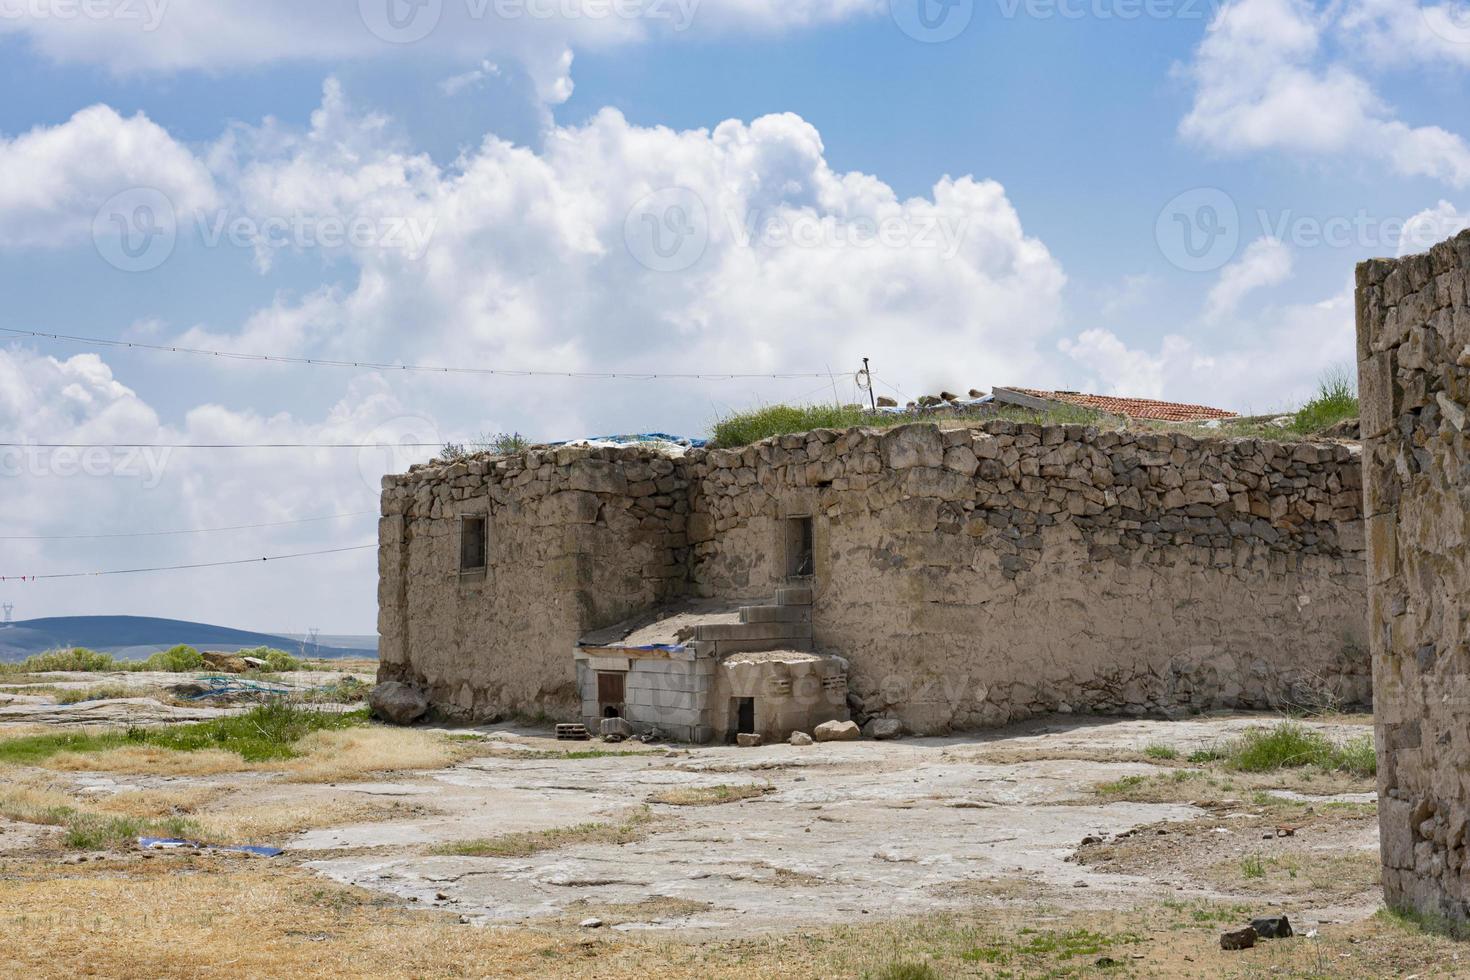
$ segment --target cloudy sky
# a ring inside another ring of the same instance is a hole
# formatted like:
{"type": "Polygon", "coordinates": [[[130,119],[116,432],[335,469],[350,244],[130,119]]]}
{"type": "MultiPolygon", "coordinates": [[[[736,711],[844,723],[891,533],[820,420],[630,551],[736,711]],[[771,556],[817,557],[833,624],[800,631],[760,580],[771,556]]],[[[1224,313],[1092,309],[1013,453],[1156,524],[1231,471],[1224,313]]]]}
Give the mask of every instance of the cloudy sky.
{"type": "MultiPolygon", "coordinates": [[[[1465,224],[1470,207],[1470,5],[1403,0],[440,0],[0,0],[0,329],[0,376],[0,443],[0,501],[0,576],[28,576],[246,559],[371,545],[379,477],[429,452],[372,448],[516,430],[540,441],[652,429],[699,436],[723,412],[781,400],[851,399],[859,358],[870,357],[881,394],[1013,384],[1179,399],[1262,413],[1296,404],[1328,369],[1352,365],[1352,264],[1365,257],[1417,251],[1465,224]],[[350,368],[160,352],[154,346],[341,361],[636,377],[602,378],[350,368]],[[41,445],[203,444],[340,444],[350,449],[45,449],[41,445]],[[25,332],[107,340],[106,344],[37,338],[25,332]],[[640,378],[699,373],[773,377],[640,378]]],[[[131,576],[0,582],[16,616],[143,613],[279,631],[373,632],[376,554],[356,550],[280,562],[131,576]]]]}

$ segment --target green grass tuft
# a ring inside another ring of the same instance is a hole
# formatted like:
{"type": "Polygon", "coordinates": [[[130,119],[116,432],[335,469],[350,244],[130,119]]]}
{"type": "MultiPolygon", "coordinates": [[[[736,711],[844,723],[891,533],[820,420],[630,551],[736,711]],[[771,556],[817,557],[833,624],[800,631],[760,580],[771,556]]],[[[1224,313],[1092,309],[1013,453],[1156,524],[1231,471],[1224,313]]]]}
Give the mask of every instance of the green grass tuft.
{"type": "Polygon", "coordinates": [[[1179,758],[1180,753],[1174,747],[1158,743],[1154,743],[1145,747],[1144,752],[1145,756],[1152,759],[1165,760],[1173,760],[1179,758]]]}
{"type": "Polygon", "coordinates": [[[367,722],[366,710],[343,713],[322,711],[279,700],[259,705],[241,714],[192,724],[153,728],[132,727],[124,731],[44,734],[0,741],[0,764],[33,765],[61,752],[85,753],[141,745],[183,752],[216,749],[234,752],[249,762],[295,758],[294,744],[313,731],[348,728],[367,722]]]}
{"type": "Polygon", "coordinates": [[[1325,770],[1343,771],[1358,776],[1366,777],[1376,774],[1376,761],[1371,736],[1360,736],[1340,747],[1322,734],[1293,721],[1284,721],[1269,729],[1259,728],[1247,732],[1227,749],[1226,762],[1231,768],[1248,772],[1268,772],[1288,768],[1312,766],[1325,770]]]}
{"type": "Polygon", "coordinates": [[[1341,421],[1358,417],[1360,411],[1355,382],[1349,372],[1340,367],[1326,373],[1320,381],[1317,395],[1295,413],[1290,429],[1296,433],[1309,434],[1320,432],[1341,421]]]}

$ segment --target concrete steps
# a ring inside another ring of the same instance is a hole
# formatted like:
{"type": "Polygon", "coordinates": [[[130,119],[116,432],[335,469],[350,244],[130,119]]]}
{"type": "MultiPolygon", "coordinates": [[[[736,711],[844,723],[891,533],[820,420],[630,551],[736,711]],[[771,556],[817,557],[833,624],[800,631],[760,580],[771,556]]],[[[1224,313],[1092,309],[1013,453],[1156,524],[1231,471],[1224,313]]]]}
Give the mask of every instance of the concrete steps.
{"type": "Polygon", "coordinates": [[[810,586],[789,586],[776,589],[776,604],[783,606],[810,606],[812,602],[812,590],[810,586]]]}
{"type": "Polygon", "coordinates": [[[741,607],[740,611],[741,623],[771,623],[776,622],[799,623],[811,621],[811,607],[804,605],[758,605],[741,607]]]}
{"type": "Polygon", "coordinates": [[[773,621],[699,625],[695,629],[694,640],[699,641],[742,641],[755,640],[770,641],[773,645],[769,648],[781,648],[782,641],[794,639],[810,639],[812,635],[812,626],[809,618],[805,621],[773,621]]]}

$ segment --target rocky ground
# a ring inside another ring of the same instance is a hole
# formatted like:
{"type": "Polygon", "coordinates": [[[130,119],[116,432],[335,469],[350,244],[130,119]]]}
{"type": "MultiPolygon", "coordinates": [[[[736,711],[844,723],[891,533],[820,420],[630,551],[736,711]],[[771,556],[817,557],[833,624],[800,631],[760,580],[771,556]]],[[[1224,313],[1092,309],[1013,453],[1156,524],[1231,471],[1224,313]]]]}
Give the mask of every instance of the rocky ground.
{"type": "MultiPolygon", "coordinates": [[[[64,767],[5,766],[0,808],[0,905],[32,910],[0,924],[0,961],[10,938],[65,949],[55,925],[88,896],[165,912],[184,882],[277,952],[271,960],[234,950],[256,972],[397,975],[391,963],[364,964],[360,952],[428,931],[420,975],[661,975],[926,976],[1232,975],[1373,976],[1440,970],[1459,952],[1452,943],[1386,923],[1377,913],[1377,830],[1370,784],[1352,777],[1301,772],[1248,776],[1186,761],[1187,756],[1275,718],[1237,715],[1179,721],[1056,718],[983,735],[748,748],[558,742],[540,730],[501,727],[432,732],[365,728],[356,749],[375,760],[220,771],[98,770],[72,757],[64,767]],[[116,847],[87,853],[67,846],[63,829],[24,821],[23,793],[69,805],[180,813],[285,851],[276,859],[116,847]],[[1219,951],[1219,932],[1267,914],[1287,914],[1299,935],[1232,954],[1219,951]],[[931,973],[884,973],[912,961],[931,973]],[[477,973],[477,955],[498,966],[477,973]]],[[[121,960],[142,955],[121,928],[99,936],[87,955],[102,975],[127,975],[121,960]]],[[[1311,724],[1338,740],[1368,730],[1366,717],[1311,724]]],[[[14,964],[45,976],[70,971],[27,954],[14,964]]],[[[189,921],[177,938],[192,944],[216,924],[189,921]]],[[[154,975],[192,971],[155,951],[154,975]]],[[[195,967],[222,959],[202,950],[195,967]]]]}

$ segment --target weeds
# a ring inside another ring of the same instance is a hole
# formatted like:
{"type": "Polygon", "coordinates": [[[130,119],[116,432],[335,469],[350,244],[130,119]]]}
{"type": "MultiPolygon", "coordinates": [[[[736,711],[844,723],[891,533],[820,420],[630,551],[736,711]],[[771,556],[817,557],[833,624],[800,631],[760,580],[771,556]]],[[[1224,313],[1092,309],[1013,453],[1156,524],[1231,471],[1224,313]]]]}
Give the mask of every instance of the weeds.
{"type": "Polygon", "coordinates": [[[1173,760],[1178,759],[1180,754],[1177,749],[1167,745],[1155,743],[1145,747],[1144,753],[1148,758],[1160,760],[1173,760]]]}
{"type": "Polygon", "coordinates": [[[745,412],[734,413],[718,420],[712,427],[712,446],[723,448],[736,448],[779,435],[807,432],[813,429],[886,428],[919,422],[971,422],[992,419],[1001,419],[1038,424],[1076,424],[1091,425],[1106,422],[1123,424],[1123,420],[1110,418],[1077,406],[1061,405],[1044,412],[1012,406],[994,406],[942,415],[871,413],[855,405],[842,406],[817,404],[802,406],[776,405],[745,412]]]}
{"type": "Polygon", "coordinates": [[[1225,759],[1229,767],[1246,772],[1268,772],[1282,769],[1312,766],[1325,770],[1346,772],[1356,776],[1367,777],[1376,774],[1376,760],[1371,737],[1365,735],[1353,739],[1343,746],[1338,746],[1325,736],[1293,721],[1284,721],[1269,729],[1251,729],[1227,749],[1225,759]]]}
{"type": "Polygon", "coordinates": [[[590,823],[538,831],[529,831],[444,844],[434,849],[434,854],[479,857],[527,857],[540,852],[580,844],[621,845],[641,840],[651,832],[654,818],[648,807],[643,807],[620,823],[590,823]]]}
{"type": "Polygon", "coordinates": [[[1343,420],[1359,417],[1359,404],[1355,382],[1349,372],[1342,368],[1335,368],[1326,373],[1319,382],[1317,395],[1295,413],[1289,430],[1302,434],[1309,434],[1319,432],[1343,420]]]}
{"type": "Polygon", "coordinates": [[[0,741],[0,764],[24,765],[35,764],[61,752],[90,753],[134,746],[149,746],[179,752],[189,752],[213,749],[235,753],[248,762],[296,758],[295,743],[314,731],[349,728],[366,722],[367,714],[361,710],[348,713],[325,712],[278,700],[259,705],[242,714],[198,723],[162,728],[131,727],[124,731],[43,734],[0,741]]]}
{"type": "Polygon", "coordinates": [[[648,802],[680,806],[698,806],[724,804],[757,797],[773,791],[774,787],[767,785],[734,785],[723,784],[709,787],[679,787],[661,791],[650,796],[648,802]]]}
{"type": "Polygon", "coordinates": [[[0,673],[12,674],[58,672],[98,672],[118,669],[117,663],[111,655],[79,647],[48,651],[33,655],[18,663],[0,665],[0,673]]]}

